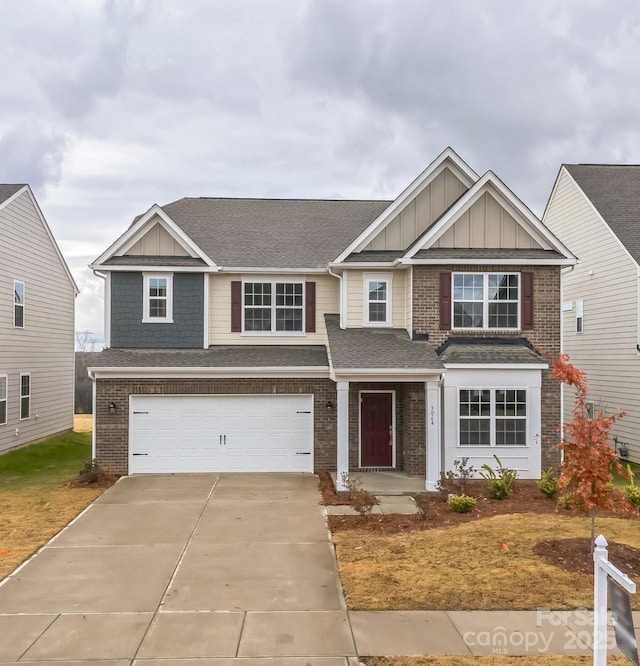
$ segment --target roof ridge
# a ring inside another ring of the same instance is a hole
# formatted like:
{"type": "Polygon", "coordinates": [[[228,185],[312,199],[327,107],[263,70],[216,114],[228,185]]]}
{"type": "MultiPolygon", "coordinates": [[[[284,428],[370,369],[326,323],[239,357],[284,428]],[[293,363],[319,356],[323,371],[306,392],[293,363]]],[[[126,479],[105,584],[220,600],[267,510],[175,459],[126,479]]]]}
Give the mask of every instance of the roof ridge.
{"type": "Polygon", "coordinates": [[[313,198],[285,198],[237,197],[207,196],[200,196],[198,197],[183,197],[179,199],[162,205],[165,206],[185,201],[204,200],[244,201],[260,201],[258,202],[273,201],[308,202],[335,202],[374,203],[392,203],[393,199],[365,199],[313,198]]]}

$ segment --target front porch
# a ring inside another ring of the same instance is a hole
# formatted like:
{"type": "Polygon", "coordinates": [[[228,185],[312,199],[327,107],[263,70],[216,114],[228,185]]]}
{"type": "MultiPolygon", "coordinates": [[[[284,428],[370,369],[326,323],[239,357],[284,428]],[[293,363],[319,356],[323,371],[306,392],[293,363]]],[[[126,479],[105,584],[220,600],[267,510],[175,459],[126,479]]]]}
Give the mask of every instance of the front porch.
{"type": "MultiPolygon", "coordinates": [[[[385,471],[381,472],[351,472],[349,477],[361,485],[362,489],[367,491],[379,497],[394,496],[412,496],[425,490],[425,483],[423,477],[413,476],[401,471],[385,471]]],[[[337,489],[337,476],[336,472],[330,472],[331,477],[337,489]]]]}

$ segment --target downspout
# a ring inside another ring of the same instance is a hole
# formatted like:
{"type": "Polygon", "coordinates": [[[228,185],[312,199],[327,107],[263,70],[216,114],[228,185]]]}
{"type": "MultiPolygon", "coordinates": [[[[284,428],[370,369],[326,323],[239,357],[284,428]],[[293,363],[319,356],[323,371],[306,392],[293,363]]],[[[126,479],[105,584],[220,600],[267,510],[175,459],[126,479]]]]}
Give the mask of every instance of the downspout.
{"type": "Polygon", "coordinates": [[[89,378],[92,380],[92,440],[91,459],[92,461],[96,459],[96,391],[96,380],[95,375],[90,371],[92,370],[87,370],[89,378]]]}
{"type": "Polygon", "coordinates": [[[339,280],[339,290],[340,328],[342,329],[346,328],[345,321],[346,323],[345,302],[343,291],[343,278],[342,274],[338,274],[333,272],[330,265],[328,267],[328,273],[339,280]]]}
{"type": "Polygon", "coordinates": [[[107,315],[110,304],[110,293],[107,293],[108,284],[107,279],[107,275],[101,273],[94,269],[92,269],[93,274],[104,281],[104,291],[103,289],[104,299],[103,324],[103,332],[104,346],[108,348],[110,345],[110,319],[107,315]]]}

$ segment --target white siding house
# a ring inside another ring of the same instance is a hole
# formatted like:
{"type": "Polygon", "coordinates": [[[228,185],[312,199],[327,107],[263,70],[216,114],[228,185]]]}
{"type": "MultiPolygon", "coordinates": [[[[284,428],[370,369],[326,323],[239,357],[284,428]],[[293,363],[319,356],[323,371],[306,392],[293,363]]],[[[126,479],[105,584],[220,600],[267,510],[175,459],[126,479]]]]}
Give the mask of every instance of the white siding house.
{"type": "Polygon", "coordinates": [[[0,452],[73,428],[74,396],[74,305],[77,288],[35,199],[28,185],[0,185],[0,452]]]}
{"type": "MultiPolygon", "coordinates": [[[[547,227],[573,250],[579,260],[578,265],[563,271],[563,349],[577,367],[586,372],[589,385],[589,397],[595,408],[609,412],[624,411],[626,415],[613,426],[612,435],[628,445],[629,459],[640,463],[640,331],[639,327],[640,229],[640,166],[606,165],[562,165],[542,220],[547,227]]],[[[571,392],[567,391],[565,401],[565,418],[569,418],[573,404],[571,392]]]]}

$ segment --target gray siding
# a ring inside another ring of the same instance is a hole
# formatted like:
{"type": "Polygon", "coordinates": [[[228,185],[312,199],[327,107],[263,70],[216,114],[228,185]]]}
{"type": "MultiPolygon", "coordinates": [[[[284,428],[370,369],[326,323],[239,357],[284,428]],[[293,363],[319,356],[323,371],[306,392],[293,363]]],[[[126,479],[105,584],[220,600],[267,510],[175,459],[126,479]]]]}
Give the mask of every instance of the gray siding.
{"type": "Polygon", "coordinates": [[[24,192],[0,210],[0,375],[8,376],[8,422],[0,427],[0,452],[73,428],[74,398],[74,288],[51,238],[36,209],[28,192],[24,192]],[[13,280],[23,281],[26,285],[24,319],[24,328],[14,328],[13,323],[13,280]],[[19,400],[20,373],[31,373],[31,417],[20,421],[19,400]]]}
{"type": "MultiPolygon", "coordinates": [[[[563,301],[568,309],[563,312],[563,349],[577,367],[586,372],[589,385],[589,398],[600,408],[608,412],[623,410],[627,414],[613,426],[612,433],[630,444],[631,459],[640,463],[640,355],[637,350],[638,338],[638,267],[568,173],[562,169],[543,221],[579,259],[579,263],[574,269],[563,272],[563,301]],[[576,300],[584,300],[583,334],[576,331],[576,300]]],[[[569,420],[574,406],[572,390],[565,392],[565,420],[569,420]]]]}
{"type": "Polygon", "coordinates": [[[173,273],[173,323],[142,323],[143,311],[143,277],[141,272],[113,272],[111,276],[111,347],[118,348],[202,348],[204,344],[204,279],[202,274],[192,273],[173,273]]]}

